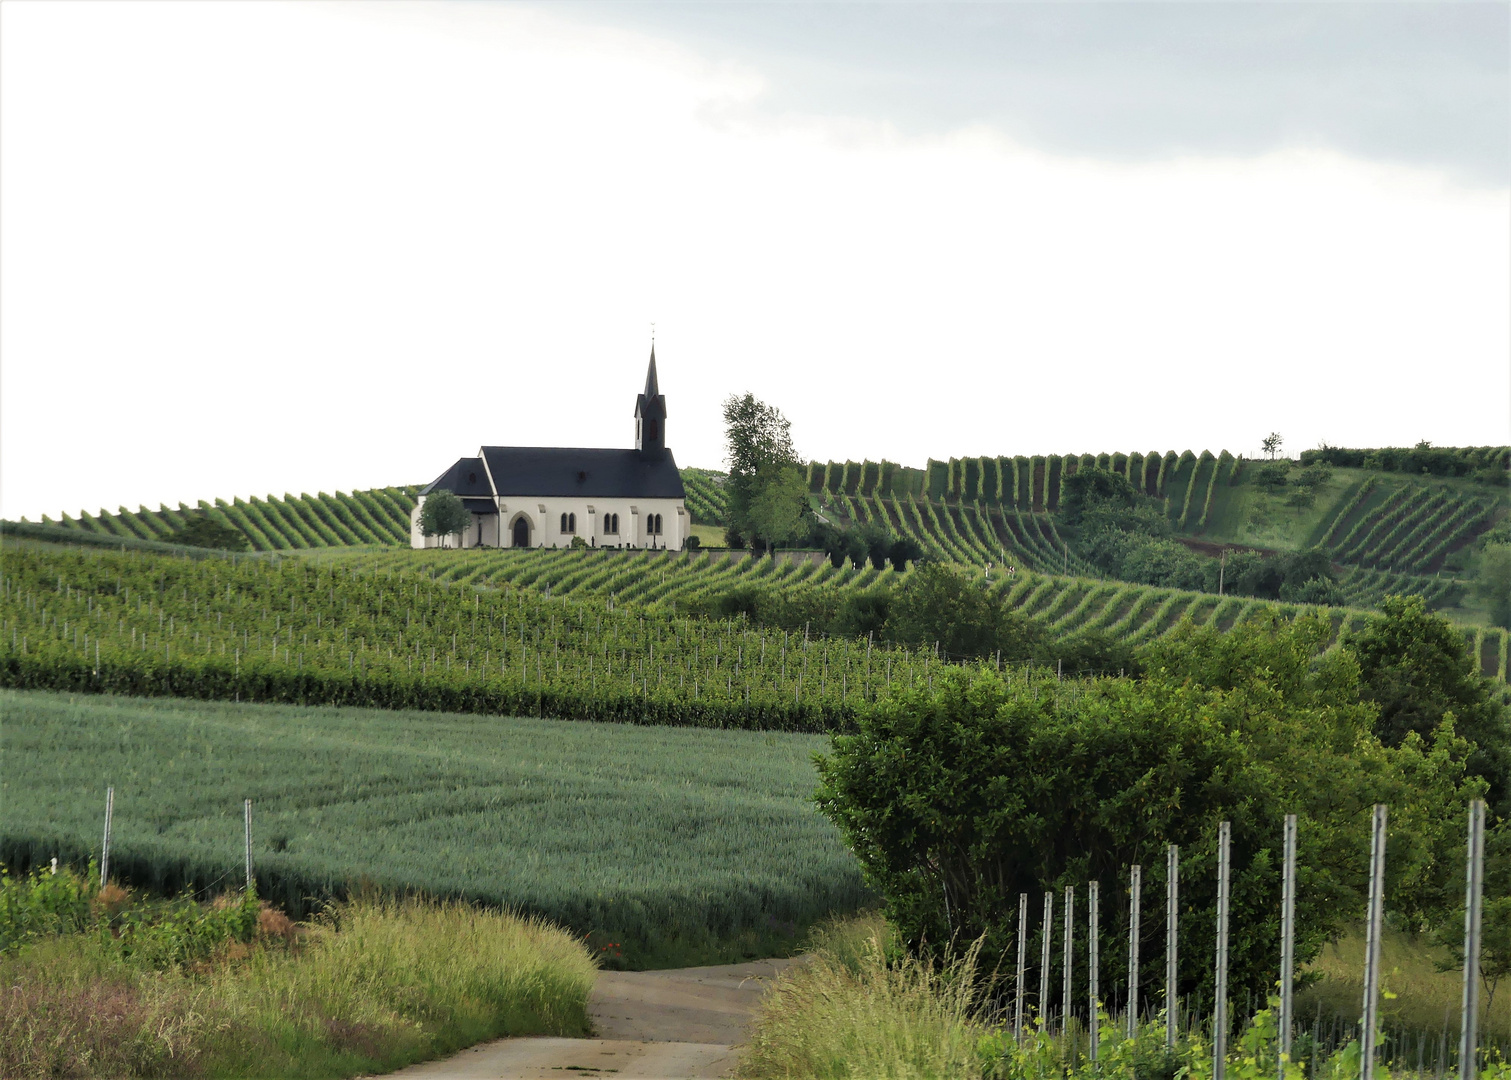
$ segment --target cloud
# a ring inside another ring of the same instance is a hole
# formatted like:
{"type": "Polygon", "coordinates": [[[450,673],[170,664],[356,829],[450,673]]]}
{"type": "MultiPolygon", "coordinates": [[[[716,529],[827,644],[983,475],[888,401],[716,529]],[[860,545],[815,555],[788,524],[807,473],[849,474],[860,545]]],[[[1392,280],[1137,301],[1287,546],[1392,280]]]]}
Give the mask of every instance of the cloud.
{"type": "Polygon", "coordinates": [[[591,1],[563,9],[596,24],[630,26],[691,43],[706,54],[748,62],[769,79],[758,106],[769,113],[847,116],[887,122],[904,133],[923,134],[986,123],[1021,142],[1056,153],[1129,161],[1195,154],[1252,155],[1293,147],[1321,147],[1376,161],[1442,169],[1469,183],[1503,187],[1511,182],[1511,6],[1500,3],[640,3],[591,1]]]}

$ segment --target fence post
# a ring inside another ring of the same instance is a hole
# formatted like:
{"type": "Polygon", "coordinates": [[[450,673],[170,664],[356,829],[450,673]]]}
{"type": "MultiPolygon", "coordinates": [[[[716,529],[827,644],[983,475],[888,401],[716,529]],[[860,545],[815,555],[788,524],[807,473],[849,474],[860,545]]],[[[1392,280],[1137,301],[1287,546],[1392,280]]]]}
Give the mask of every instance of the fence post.
{"type": "Polygon", "coordinates": [[[1278,1080],[1284,1080],[1286,1066],[1291,1051],[1293,1019],[1294,950],[1294,926],[1296,895],[1296,869],[1297,815],[1291,813],[1285,817],[1282,911],[1282,938],[1280,974],[1280,1003],[1278,1061],[1278,1080]]]}
{"type": "Polygon", "coordinates": [[[1015,1040],[1021,1040],[1024,1000],[1024,984],[1026,965],[1026,949],[1028,894],[1020,892],[1018,931],[1018,947],[1016,981],[1014,1033],[1015,1040]]]}
{"type": "Polygon", "coordinates": [[[1227,1007],[1228,943],[1228,920],[1229,912],[1231,823],[1223,820],[1219,826],[1219,845],[1216,963],[1213,1023],[1213,1080],[1224,1080],[1228,1030],[1227,1007]]]}
{"type": "Polygon", "coordinates": [[[1126,1025],[1128,1039],[1136,1038],[1138,1025],[1138,992],[1141,895],[1141,865],[1135,864],[1131,868],[1128,984],[1127,1017],[1126,1025]]]}
{"type": "Polygon", "coordinates": [[[1373,811],[1366,939],[1365,977],[1361,1041],[1361,1080],[1373,1079],[1378,1007],[1379,971],[1383,914],[1383,890],[1386,836],[1388,810],[1386,804],[1376,804],[1373,811]]]}
{"type": "Polygon", "coordinates": [[[1466,895],[1464,965],[1459,1072],[1460,1080],[1475,1080],[1477,1072],[1477,1026],[1479,1002],[1479,962],[1481,943],[1482,897],[1484,862],[1484,835],[1486,804],[1483,800],[1474,800],[1470,806],[1469,813],[1466,876],[1466,895]]]}
{"type": "Polygon", "coordinates": [[[1042,1029],[1048,1030],[1048,1007],[1054,896],[1053,891],[1047,891],[1044,896],[1043,935],[1041,954],[1041,969],[1038,1006],[1038,1012],[1042,1029]]]}
{"type": "Polygon", "coordinates": [[[1088,948],[1089,988],[1089,1058],[1094,1063],[1098,1060],[1099,1023],[1099,883],[1093,879],[1088,885],[1089,940],[1088,948]]]}
{"type": "Polygon", "coordinates": [[[1073,938],[1074,916],[1074,890],[1072,886],[1066,886],[1064,899],[1065,907],[1063,916],[1064,924],[1064,961],[1061,1033],[1067,1032],[1071,1014],[1073,998],[1073,938]]]}
{"type": "Polygon", "coordinates": [[[251,890],[253,883],[252,844],[251,840],[252,820],[252,802],[249,798],[244,803],[245,847],[245,866],[246,888],[251,890]]]}
{"type": "Polygon", "coordinates": [[[1174,1049],[1178,1020],[1178,902],[1179,846],[1172,844],[1167,846],[1167,886],[1166,1009],[1166,1049],[1174,1049]]]}
{"type": "Polygon", "coordinates": [[[108,787],[102,841],[102,852],[100,864],[100,888],[104,888],[108,881],[110,845],[112,836],[113,794],[113,787],[108,787]]]}

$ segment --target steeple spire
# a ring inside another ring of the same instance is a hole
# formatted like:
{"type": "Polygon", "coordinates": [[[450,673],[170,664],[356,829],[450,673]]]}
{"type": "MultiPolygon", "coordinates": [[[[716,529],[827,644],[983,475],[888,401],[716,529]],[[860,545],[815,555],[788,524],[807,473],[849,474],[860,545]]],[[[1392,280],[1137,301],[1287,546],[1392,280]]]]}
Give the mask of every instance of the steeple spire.
{"type": "Polygon", "coordinates": [[[666,450],[664,423],[666,415],[665,398],[659,390],[654,344],[653,340],[644,390],[637,398],[635,411],[636,423],[636,449],[646,456],[658,456],[666,450]]]}

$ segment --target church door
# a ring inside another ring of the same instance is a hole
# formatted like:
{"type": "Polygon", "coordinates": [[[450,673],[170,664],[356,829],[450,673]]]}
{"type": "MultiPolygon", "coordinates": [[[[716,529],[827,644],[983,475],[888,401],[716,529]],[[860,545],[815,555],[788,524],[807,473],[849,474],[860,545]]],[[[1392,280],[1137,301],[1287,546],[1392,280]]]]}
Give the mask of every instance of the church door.
{"type": "Polygon", "coordinates": [[[515,520],[512,529],[512,547],[529,547],[529,525],[525,518],[521,517],[515,520]]]}

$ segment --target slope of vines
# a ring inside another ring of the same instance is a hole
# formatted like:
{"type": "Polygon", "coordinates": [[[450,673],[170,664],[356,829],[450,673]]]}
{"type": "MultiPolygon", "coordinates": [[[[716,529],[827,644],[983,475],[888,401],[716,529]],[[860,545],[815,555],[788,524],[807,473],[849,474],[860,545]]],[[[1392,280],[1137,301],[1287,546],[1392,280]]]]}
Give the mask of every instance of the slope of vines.
{"type": "Polygon", "coordinates": [[[163,506],[152,512],[141,506],[134,513],[121,506],[116,512],[82,513],[75,519],[65,514],[56,523],[44,515],[42,523],[125,540],[165,541],[193,515],[202,514],[245,535],[254,550],[263,551],[374,544],[408,544],[409,518],[416,501],[416,487],[389,487],[343,493],[260,498],[202,501],[192,508],[181,502],[176,510],[163,506]]]}

